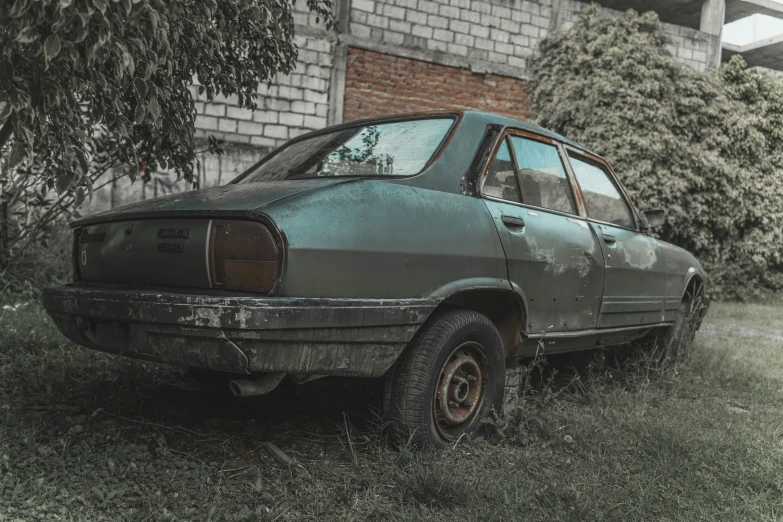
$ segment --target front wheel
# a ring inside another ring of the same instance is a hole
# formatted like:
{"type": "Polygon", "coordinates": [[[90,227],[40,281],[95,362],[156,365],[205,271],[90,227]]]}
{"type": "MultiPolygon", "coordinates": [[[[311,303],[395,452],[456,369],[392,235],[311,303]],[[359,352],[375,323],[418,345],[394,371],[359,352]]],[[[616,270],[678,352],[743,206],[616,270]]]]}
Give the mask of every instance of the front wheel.
{"type": "Polygon", "coordinates": [[[504,355],[501,338],[494,324],[484,315],[469,310],[453,310],[432,317],[421,329],[406,350],[387,375],[384,394],[384,419],[393,443],[403,446],[409,442],[416,448],[444,448],[450,443],[461,439],[474,437],[482,427],[482,421],[494,408],[499,409],[502,403],[505,373],[504,355]]]}
{"type": "Polygon", "coordinates": [[[684,298],[679,308],[674,323],[656,337],[654,349],[654,356],[662,362],[667,361],[671,362],[683,359],[687,354],[694,340],[696,332],[699,326],[707,304],[705,300],[703,285],[697,281],[688,287],[684,298]]]}

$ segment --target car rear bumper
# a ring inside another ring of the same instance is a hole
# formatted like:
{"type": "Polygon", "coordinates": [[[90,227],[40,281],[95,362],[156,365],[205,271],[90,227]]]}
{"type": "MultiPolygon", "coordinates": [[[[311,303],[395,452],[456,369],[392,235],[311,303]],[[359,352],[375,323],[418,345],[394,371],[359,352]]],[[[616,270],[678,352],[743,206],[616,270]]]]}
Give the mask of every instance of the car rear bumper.
{"type": "Polygon", "coordinates": [[[287,298],[283,297],[221,297],[141,290],[120,290],[89,287],[61,286],[44,290],[43,305],[63,334],[80,345],[114,354],[184,366],[203,368],[235,373],[278,372],[307,375],[381,376],[387,371],[438,303],[432,299],[392,299],[388,300],[287,298]]]}

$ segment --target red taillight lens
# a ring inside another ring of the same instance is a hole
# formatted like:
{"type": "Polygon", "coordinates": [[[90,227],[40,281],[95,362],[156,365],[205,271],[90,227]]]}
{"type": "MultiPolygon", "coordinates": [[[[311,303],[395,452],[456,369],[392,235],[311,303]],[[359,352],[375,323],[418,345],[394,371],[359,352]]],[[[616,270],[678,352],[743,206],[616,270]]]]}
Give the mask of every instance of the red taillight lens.
{"type": "Polygon", "coordinates": [[[261,223],[242,221],[214,221],[210,232],[211,252],[211,272],[213,288],[266,293],[272,289],[276,281],[278,272],[278,250],[275,240],[268,228],[261,223]]]}
{"type": "Polygon", "coordinates": [[[78,228],[73,231],[72,259],[73,274],[72,278],[74,283],[81,280],[80,274],[79,255],[79,238],[82,229],[78,228]]]}

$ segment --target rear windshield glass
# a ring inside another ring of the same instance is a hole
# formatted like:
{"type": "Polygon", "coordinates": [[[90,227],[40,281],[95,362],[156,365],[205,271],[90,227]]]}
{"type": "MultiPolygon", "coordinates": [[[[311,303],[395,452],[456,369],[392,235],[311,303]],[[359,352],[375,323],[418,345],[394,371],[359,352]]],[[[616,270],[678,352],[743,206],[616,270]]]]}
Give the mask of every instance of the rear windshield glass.
{"type": "Polygon", "coordinates": [[[343,129],[318,135],[286,145],[266,161],[240,178],[238,183],[340,176],[408,176],[420,173],[440,147],[454,122],[454,118],[425,119],[385,123],[343,129]]]}

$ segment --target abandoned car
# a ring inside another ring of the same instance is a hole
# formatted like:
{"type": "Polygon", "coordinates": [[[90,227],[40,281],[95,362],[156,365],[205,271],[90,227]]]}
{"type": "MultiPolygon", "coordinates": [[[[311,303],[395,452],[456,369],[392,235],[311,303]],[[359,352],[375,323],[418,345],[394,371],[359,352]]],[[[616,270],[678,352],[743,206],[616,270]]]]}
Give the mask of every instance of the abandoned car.
{"type": "Polygon", "coordinates": [[[685,250],[651,237],[649,229],[664,222],[663,210],[637,212],[606,160],[559,135],[513,119],[477,111],[427,113],[350,122],[292,139],[227,185],[151,199],[74,222],[74,283],[45,290],[44,305],[64,335],[82,346],[121,355],[225,373],[236,396],[270,392],[287,374],[298,383],[320,376],[385,377],[384,414],[392,440],[437,448],[476,434],[491,410],[503,404],[505,368],[524,357],[616,345],[653,337],[664,354],[674,357],[689,344],[704,315],[706,276],[698,261],[685,250]]]}

